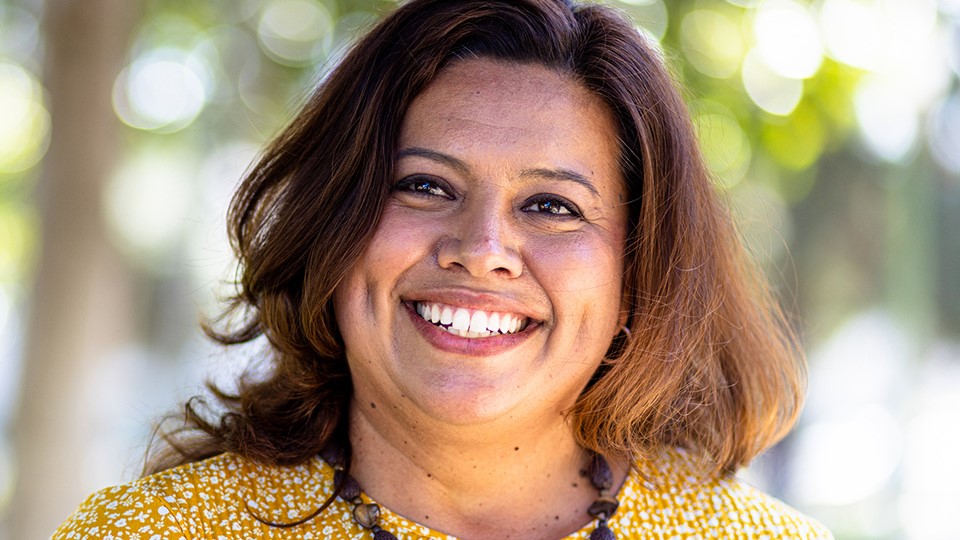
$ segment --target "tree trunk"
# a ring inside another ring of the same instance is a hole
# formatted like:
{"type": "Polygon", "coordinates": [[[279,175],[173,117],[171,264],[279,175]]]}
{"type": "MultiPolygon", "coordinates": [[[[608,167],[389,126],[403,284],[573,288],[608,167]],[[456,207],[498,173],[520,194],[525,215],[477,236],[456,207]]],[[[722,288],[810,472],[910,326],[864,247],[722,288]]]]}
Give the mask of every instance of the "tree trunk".
{"type": "Polygon", "coordinates": [[[91,487],[84,481],[95,428],[93,391],[89,382],[101,375],[99,368],[111,351],[131,340],[133,275],[109,241],[101,210],[102,191],[119,155],[119,124],[111,105],[111,88],[124,60],[138,3],[128,0],[45,0],[45,85],[49,93],[52,119],[51,143],[42,168],[38,197],[41,213],[41,246],[30,305],[25,339],[23,379],[15,429],[17,477],[11,512],[10,538],[46,538],[77,505],[91,487]]]}

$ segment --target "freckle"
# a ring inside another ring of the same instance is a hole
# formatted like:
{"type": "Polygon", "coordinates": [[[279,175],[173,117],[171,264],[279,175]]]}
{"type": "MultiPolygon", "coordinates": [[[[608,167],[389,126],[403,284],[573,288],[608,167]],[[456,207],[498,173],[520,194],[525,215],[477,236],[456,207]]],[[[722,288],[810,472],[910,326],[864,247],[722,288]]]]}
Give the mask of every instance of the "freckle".
{"type": "Polygon", "coordinates": [[[571,484],[572,486],[572,487],[576,488],[578,487],[578,483],[575,482],[571,484]]]}
{"type": "Polygon", "coordinates": [[[514,449],[515,451],[519,451],[519,447],[515,447],[514,449]]]}
{"type": "Polygon", "coordinates": [[[370,403],[371,408],[376,409],[376,404],[373,402],[370,403]]]}
{"type": "Polygon", "coordinates": [[[556,515],[555,518],[555,520],[559,520],[560,519],[558,515],[556,515]]]}
{"type": "Polygon", "coordinates": [[[429,515],[425,515],[425,520],[429,520],[430,518],[430,516],[429,515]]]}
{"type": "Polygon", "coordinates": [[[430,473],[428,473],[427,476],[428,478],[432,478],[432,474],[430,473]]]}

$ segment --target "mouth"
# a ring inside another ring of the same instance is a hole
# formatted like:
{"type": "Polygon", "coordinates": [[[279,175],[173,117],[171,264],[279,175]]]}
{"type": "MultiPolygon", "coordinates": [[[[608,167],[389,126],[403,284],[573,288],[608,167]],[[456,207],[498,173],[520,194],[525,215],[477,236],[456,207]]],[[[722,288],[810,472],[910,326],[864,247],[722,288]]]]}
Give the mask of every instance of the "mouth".
{"type": "Polygon", "coordinates": [[[465,338],[480,339],[506,335],[515,334],[525,329],[531,321],[528,317],[513,313],[491,312],[432,302],[414,302],[414,310],[423,320],[451,334],[465,338]]]}

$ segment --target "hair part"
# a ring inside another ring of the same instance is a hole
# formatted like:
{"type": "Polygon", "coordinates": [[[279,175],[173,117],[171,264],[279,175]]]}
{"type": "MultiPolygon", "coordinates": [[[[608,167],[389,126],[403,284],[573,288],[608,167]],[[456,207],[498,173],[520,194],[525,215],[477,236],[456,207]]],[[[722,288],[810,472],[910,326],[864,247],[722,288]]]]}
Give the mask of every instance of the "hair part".
{"type": "Polygon", "coordinates": [[[148,472],[229,450],[269,464],[294,464],[318,454],[344,424],[353,390],[332,305],[334,289],[363,252],[375,230],[391,184],[401,122],[412,100],[448,65],[466,57],[539,64],[568,75],[601,98],[613,114],[619,131],[620,163],[630,205],[623,293],[629,339],[617,339],[597,374],[567,414],[581,445],[610,457],[653,457],[666,447],[680,446],[697,452],[717,471],[737,469],[787,433],[799,413],[805,378],[803,355],[760,271],[750,262],[704,166],[687,110],[659,54],[624,16],[610,7],[550,0],[414,0],[398,8],[361,39],[321,85],[297,117],[270,145],[234,195],[228,220],[231,242],[241,264],[239,290],[221,319],[204,327],[210,338],[229,346],[265,337],[271,346],[273,367],[267,378],[244,377],[237,392],[228,395],[212,387],[214,397],[227,411],[212,421],[188,401],[186,429],[168,433],[166,457],[148,462],[148,472]],[[224,320],[239,317],[240,324],[217,329],[224,320]]]}

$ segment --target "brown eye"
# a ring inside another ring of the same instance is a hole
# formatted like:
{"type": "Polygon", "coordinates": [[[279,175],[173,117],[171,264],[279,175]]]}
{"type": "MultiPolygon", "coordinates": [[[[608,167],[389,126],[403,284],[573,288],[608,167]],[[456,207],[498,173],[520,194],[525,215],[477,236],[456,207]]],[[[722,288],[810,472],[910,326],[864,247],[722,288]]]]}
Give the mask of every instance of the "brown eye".
{"type": "Polygon", "coordinates": [[[581,214],[575,205],[563,199],[553,196],[544,196],[535,198],[529,201],[520,209],[526,212],[542,213],[565,218],[581,217],[581,214]]]}
{"type": "Polygon", "coordinates": [[[402,180],[395,185],[394,190],[412,193],[416,195],[425,196],[436,196],[451,199],[455,198],[449,192],[443,183],[433,179],[424,177],[409,177],[402,180]]]}

